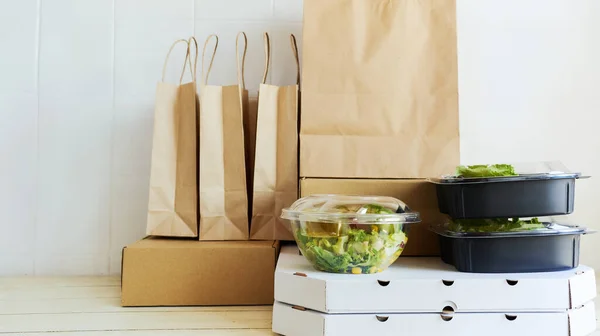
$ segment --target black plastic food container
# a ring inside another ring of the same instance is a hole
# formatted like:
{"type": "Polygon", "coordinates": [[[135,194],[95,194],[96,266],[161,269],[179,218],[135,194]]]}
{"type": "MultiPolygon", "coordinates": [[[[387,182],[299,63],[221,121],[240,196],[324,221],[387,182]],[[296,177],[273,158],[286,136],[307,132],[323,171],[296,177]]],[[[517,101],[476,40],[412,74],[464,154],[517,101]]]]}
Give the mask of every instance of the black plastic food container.
{"type": "Polygon", "coordinates": [[[546,228],[542,229],[518,232],[478,233],[463,233],[448,231],[445,225],[432,226],[432,230],[439,235],[441,258],[445,263],[453,265],[459,272],[482,273],[514,273],[560,271],[576,268],[579,264],[580,236],[592,232],[580,227],[546,223],[546,228]]]}
{"type": "Polygon", "coordinates": [[[462,178],[456,177],[436,179],[430,179],[436,186],[439,211],[455,219],[484,218],[506,218],[563,215],[572,213],[574,209],[574,195],[576,179],[581,178],[578,174],[533,174],[505,177],[475,178],[462,178]]]}

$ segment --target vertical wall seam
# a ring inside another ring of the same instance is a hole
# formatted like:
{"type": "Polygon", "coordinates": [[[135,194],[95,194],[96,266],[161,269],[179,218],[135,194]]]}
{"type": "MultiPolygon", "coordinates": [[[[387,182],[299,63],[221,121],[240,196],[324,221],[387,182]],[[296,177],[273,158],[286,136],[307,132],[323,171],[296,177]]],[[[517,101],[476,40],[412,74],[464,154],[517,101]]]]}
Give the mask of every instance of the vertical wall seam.
{"type": "MultiPolygon", "coordinates": [[[[192,30],[193,28],[192,35],[190,35],[195,37],[196,27],[196,18],[197,20],[196,13],[196,0],[192,0],[192,6],[193,19],[192,21],[193,23],[192,30]]],[[[196,75],[195,72],[194,75],[196,75]]]]}
{"type": "Polygon", "coordinates": [[[37,12],[36,15],[36,21],[37,27],[35,44],[36,42],[35,57],[36,57],[35,82],[37,103],[36,126],[36,140],[35,185],[35,207],[33,225],[33,239],[34,243],[32,245],[32,259],[33,275],[37,274],[36,265],[37,253],[38,221],[40,217],[39,215],[40,187],[39,189],[40,181],[40,66],[41,32],[41,15],[42,7],[41,0],[37,0],[36,5],[37,12]]]}
{"type": "Polygon", "coordinates": [[[107,202],[108,219],[106,255],[105,257],[107,262],[105,271],[108,275],[111,271],[112,240],[113,224],[113,218],[112,214],[113,206],[113,182],[114,141],[116,125],[116,96],[115,92],[116,76],[116,0],[112,0],[112,56],[111,64],[112,74],[112,91],[111,95],[112,99],[112,103],[110,125],[110,130],[108,168],[108,204],[107,202]]]}
{"type": "Polygon", "coordinates": [[[271,20],[274,20],[275,16],[275,1],[277,0],[271,0],[271,8],[270,13],[271,11],[270,15],[271,14],[270,16],[271,20]]]}

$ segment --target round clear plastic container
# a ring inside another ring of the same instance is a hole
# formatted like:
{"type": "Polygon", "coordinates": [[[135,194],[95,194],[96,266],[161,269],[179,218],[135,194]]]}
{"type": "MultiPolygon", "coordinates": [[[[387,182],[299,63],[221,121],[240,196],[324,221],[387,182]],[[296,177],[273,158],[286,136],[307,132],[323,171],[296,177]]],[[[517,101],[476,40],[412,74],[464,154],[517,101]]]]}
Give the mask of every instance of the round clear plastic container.
{"type": "Polygon", "coordinates": [[[284,209],[281,217],[290,221],[295,239],[302,253],[317,270],[334,273],[365,274],[382,272],[400,256],[408,240],[407,234],[409,226],[420,222],[420,216],[401,201],[392,197],[329,195],[312,195],[298,200],[288,208],[284,209]]]}

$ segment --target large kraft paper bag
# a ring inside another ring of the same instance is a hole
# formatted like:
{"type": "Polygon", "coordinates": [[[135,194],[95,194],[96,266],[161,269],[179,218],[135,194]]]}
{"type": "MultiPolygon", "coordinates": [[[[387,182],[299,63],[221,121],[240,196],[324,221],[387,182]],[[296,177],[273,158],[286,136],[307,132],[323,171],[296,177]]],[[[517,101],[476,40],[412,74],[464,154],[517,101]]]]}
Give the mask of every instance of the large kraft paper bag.
{"type": "Polygon", "coordinates": [[[199,178],[200,240],[245,240],[249,237],[248,200],[246,178],[243,120],[243,99],[246,95],[243,78],[243,64],[245,60],[246,46],[246,36],[241,32],[236,40],[236,53],[239,37],[244,38],[243,54],[240,65],[238,52],[238,84],[226,86],[207,85],[208,79],[218,45],[218,37],[214,35],[209,36],[204,46],[202,60],[203,72],[203,83],[200,89],[200,107],[199,178]],[[214,38],[215,44],[207,70],[204,71],[206,49],[209,42],[214,38]]]}
{"type": "Polygon", "coordinates": [[[299,65],[298,54],[295,37],[290,35],[293,54],[298,68],[296,84],[287,86],[277,86],[266,84],[270,63],[270,42],[269,35],[265,32],[265,71],[259,89],[258,112],[254,174],[253,206],[251,226],[251,239],[276,240],[294,240],[288,223],[280,218],[281,212],[284,207],[288,207],[298,198],[298,119],[299,65]]]}
{"type": "Polygon", "coordinates": [[[304,0],[302,109],[300,140],[300,175],[304,177],[401,178],[416,178],[436,176],[454,169],[459,162],[459,142],[456,25],[456,0],[304,0]]]}
{"type": "Polygon", "coordinates": [[[194,75],[191,83],[181,84],[188,62],[191,70],[189,43],[185,40],[178,40],[170,48],[165,61],[161,82],[157,84],[155,103],[155,112],[149,195],[149,199],[146,234],[150,235],[184,237],[196,237],[198,233],[197,208],[197,173],[196,169],[197,137],[196,85],[194,75]],[[179,43],[184,43],[187,49],[179,84],[166,83],[164,80],[169,57],[174,48],[179,43]]]}

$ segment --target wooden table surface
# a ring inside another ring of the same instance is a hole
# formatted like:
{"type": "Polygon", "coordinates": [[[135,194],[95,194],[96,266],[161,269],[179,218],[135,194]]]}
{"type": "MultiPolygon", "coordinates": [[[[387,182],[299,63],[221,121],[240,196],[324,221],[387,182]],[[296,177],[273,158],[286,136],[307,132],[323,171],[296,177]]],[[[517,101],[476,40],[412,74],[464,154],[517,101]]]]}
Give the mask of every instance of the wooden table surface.
{"type": "MultiPolygon", "coordinates": [[[[0,278],[0,335],[51,336],[98,336],[102,335],[115,336],[131,336],[196,335],[200,336],[271,335],[271,316],[272,310],[270,306],[248,307],[184,307],[124,308],[120,307],[120,281],[118,277],[59,277],[55,278],[37,277],[13,278],[0,278]]],[[[596,331],[593,336],[600,336],[600,331],[596,331]]]]}

